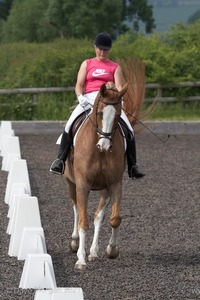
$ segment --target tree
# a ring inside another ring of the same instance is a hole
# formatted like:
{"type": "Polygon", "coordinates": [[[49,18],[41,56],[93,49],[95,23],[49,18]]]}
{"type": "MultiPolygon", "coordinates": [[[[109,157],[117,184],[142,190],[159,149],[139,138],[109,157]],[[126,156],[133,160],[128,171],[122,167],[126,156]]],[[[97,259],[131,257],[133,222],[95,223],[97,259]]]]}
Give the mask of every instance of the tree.
{"type": "Polygon", "coordinates": [[[133,23],[132,26],[135,31],[139,31],[139,21],[141,21],[145,23],[146,34],[147,33],[151,33],[155,27],[155,25],[153,15],[153,9],[151,5],[148,5],[147,0],[139,0],[141,1],[135,0],[125,0],[123,1],[124,9],[124,16],[128,21],[133,23]]]}
{"type": "MultiPolygon", "coordinates": [[[[132,22],[135,30],[139,31],[139,21],[146,23],[146,32],[148,33],[152,31],[154,27],[154,21],[152,15],[152,7],[147,4],[147,0],[91,0],[35,0],[12,0],[12,4],[9,15],[4,23],[2,31],[2,36],[1,40],[5,42],[23,41],[32,42],[42,42],[55,39],[56,37],[65,38],[82,38],[86,37],[92,40],[98,32],[104,31],[108,31],[111,35],[114,38],[130,29],[127,25],[127,21],[132,22]]],[[[10,0],[0,0],[8,4],[10,0]]]]}
{"type": "Polygon", "coordinates": [[[197,10],[188,20],[188,24],[190,24],[194,23],[198,20],[200,19],[200,10],[197,10]]]}
{"type": "Polygon", "coordinates": [[[8,15],[9,15],[13,0],[1,0],[0,3],[0,19],[5,20],[7,19],[8,15]]]}
{"type": "MultiPolygon", "coordinates": [[[[13,0],[13,4],[8,17],[7,21],[3,24],[2,40],[5,42],[12,42],[23,41],[32,42],[45,41],[48,39],[49,31],[49,26],[45,23],[44,14],[48,5],[48,0],[42,0],[44,1],[36,0],[32,1],[24,0],[13,0]]],[[[51,35],[52,37],[52,32],[51,35]]]]}
{"type": "Polygon", "coordinates": [[[113,37],[128,30],[129,28],[126,21],[133,22],[134,30],[139,31],[139,21],[146,23],[146,32],[150,34],[155,26],[153,17],[152,6],[148,5],[146,0],[101,0],[103,1],[95,0],[80,0],[76,1],[76,5],[74,5],[74,0],[50,0],[47,14],[50,23],[62,38],[65,35],[69,36],[80,37],[86,36],[92,39],[96,33],[105,30],[111,33],[113,37]]]}
{"type": "Polygon", "coordinates": [[[109,32],[113,35],[117,30],[121,23],[122,0],[103,0],[99,2],[99,0],[78,0],[75,4],[74,0],[49,0],[49,6],[47,12],[47,16],[50,25],[54,27],[55,31],[59,34],[60,37],[76,37],[78,38],[86,36],[89,38],[93,38],[100,31],[105,30],[109,32]]]}

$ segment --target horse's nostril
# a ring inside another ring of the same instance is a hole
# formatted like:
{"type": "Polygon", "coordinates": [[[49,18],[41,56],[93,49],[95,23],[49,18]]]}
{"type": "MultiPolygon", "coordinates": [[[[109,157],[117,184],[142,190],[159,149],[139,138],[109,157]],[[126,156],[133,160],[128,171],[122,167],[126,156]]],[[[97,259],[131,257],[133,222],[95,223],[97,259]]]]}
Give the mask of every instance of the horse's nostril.
{"type": "Polygon", "coordinates": [[[102,148],[100,144],[99,143],[97,144],[96,145],[100,152],[102,152],[102,148]]]}

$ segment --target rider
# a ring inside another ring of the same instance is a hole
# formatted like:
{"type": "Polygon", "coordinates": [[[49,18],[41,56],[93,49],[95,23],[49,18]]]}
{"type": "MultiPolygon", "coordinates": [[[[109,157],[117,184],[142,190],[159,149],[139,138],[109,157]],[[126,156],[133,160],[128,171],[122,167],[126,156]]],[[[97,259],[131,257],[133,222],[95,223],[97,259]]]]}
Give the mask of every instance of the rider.
{"type": "MultiPolygon", "coordinates": [[[[78,72],[75,90],[79,103],[72,113],[65,127],[65,129],[62,135],[60,146],[57,159],[52,164],[50,168],[51,172],[62,175],[64,173],[65,163],[71,144],[71,140],[68,136],[68,133],[73,122],[78,116],[93,105],[101,85],[110,81],[114,82],[116,87],[119,91],[122,89],[123,75],[121,68],[117,63],[108,59],[112,45],[112,40],[110,35],[105,32],[101,32],[96,36],[94,48],[95,46],[96,57],[83,61],[78,72]]],[[[126,123],[130,133],[130,137],[127,141],[127,153],[128,173],[130,178],[134,177],[138,178],[145,175],[139,164],[136,163],[136,149],[133,129],[124,111],[122,110],[121,117],[126,123]]]]}

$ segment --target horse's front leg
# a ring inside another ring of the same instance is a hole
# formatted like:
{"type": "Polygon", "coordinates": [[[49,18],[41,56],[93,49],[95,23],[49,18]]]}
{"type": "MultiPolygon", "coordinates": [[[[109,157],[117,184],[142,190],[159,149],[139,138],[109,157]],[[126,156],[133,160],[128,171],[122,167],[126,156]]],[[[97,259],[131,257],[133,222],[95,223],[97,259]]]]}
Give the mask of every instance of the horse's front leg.
{"type": "Polygon", "coordinates": [[[99,205],[95,214],[94,223],[94,235],[92,244],[90,249],[90,253],[88,257],[88,260],[91,261],[97,258],[98,258],[99,246],[99,235],[101,226],[105,215],[106,209],[110,201],[108,196],[108,192],[105,190],[104,190],[100,192],[100,200],[99,205]]]}
{"type": "Polygon", "coordinates": [[[108,257],[109,258],[113,259],[118,257],[119,253],[119,251],[117,245],[117,238],[120,224],[121,224],[120,205],[121,200],[122,196],[122,184],[119,184],[118,186],[113,189],[112,190],[111,194],[112,206],[112,212],[110,220],[110,223],[112,227],[112,234],[108,245],[106,249],[106,253],[108,257]]]}
{"type": "Polygon", "coordinates": [[[77,187],[76,191],[77,197],[77,201],[79,216],[78,228],[79,236],[79,247],[77,253],[78,260],[75,265],[75,268],[80,270],[83,271],[86,269],[86,258],[85,247],[86,233],[89,227],[88,219],[87,214],[87,205],[88,201],[89,191],[84,188],[79,188],[77,187]]]}
{"type": "Polygon", "coordinates": [[[71,251],[76,253],[78,251],[79,245],[79,240],[78,223],[78,210],[77,205],[74,201],[73,205],[74,217],[74,226],[72,234],[72,238],[71,245],[70,244],[71,251]]]}
{"type": "Polygon", "coordinates": [[[78,224],[78,211],[76,199],[76,187],[74,183],[68,178],[66,177],[67,188],[68,192],[69,195],[72,200],[73,209],[74,215],[74,226],[72,234],[72,240],[70,246],[71,251],[73,252],[77,252],[79,245],[79,241],[78,224]]]}

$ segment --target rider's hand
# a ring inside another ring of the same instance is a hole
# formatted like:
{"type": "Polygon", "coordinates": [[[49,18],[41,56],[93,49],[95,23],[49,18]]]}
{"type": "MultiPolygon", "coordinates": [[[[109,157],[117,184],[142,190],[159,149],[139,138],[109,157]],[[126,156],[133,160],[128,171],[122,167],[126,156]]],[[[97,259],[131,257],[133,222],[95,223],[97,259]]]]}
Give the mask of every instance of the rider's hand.
{"type": "Polygon", "coordinates": [[[88,99],[84,96],[82,94],[78,96],[78,100],[80,105],[84,108],[88,105],[88,99]]]}

